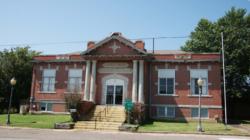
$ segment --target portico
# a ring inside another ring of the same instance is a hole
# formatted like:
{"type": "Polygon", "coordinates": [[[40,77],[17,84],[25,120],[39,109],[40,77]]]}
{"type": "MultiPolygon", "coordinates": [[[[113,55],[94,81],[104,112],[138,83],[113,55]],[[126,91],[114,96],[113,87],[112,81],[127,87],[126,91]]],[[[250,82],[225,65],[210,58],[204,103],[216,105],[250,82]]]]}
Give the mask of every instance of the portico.
{"type": "Polygon", "coordinates": [[[97,104],[101,104],[120,105],[124,103],[125,99],[129,98],[135,103],[144,103],[144,96],[143,94],[144,82],[143,78],[144,74],[144,60],[127,60],[123,62],[110,61],[92,60],[86,60],[85,76],[84,93],[83,100],[93,102],[97,104]],[[102,77],[99,75],[104,75],[100,80],[102,85],[96,84],[97,77],[102,77]],[[101,102],[95,99],[99,97],[101,102]],[[96,88],[102,88],[101,90],[96,88]]]}
{"type": "Polygon", "coordinates": [[[144,50],[144,43],[141,41],[139,41],[135,44],[124,38],[118,34],[113,34],[113,35],[101,41],[96,44],[92,41],[88,43],[88,49],[80,55],[86,60],[84,94],[83,100],[93,102],[97,104],[122,104],[125,99],[131,99],[133,103],[144,103],[144,66],[145,60],[148,56],[144,50]],[[106,77],[113,77],[109,79],[106,77]],[[119,96],[115,94],[119,94],[119,96]],[[117,101],[119,97],[119,101],[117,101]]]}

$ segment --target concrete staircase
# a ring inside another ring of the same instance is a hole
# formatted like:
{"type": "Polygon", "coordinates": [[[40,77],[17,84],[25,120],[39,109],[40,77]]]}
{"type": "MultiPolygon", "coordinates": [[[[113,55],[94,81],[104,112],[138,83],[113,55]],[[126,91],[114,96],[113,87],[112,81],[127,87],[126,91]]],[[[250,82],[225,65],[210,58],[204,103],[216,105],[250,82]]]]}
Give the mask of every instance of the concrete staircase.
{"type": "Polygon", "coordinates": [[[75,128],[78,129],[89,129],[106,130],[118,130],[119,128],[125,120],[126,114],[125,115],[125,110],[123,106],[110,106],[102,105],[98,105],[87,115],[82,117],[82,121],[78,121],[75,125],[75,128]]]}

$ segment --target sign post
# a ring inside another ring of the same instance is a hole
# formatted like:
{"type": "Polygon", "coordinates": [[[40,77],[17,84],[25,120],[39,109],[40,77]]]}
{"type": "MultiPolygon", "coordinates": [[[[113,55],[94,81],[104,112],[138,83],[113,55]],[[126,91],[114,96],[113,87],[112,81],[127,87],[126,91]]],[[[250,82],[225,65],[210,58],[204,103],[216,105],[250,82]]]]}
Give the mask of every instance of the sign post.
{"type": "Polygon", "coordinates": [[[127,120],[129,121],[127,121],[129,125],[130,123],[130,113],[133,107],[133,104],[131,99],[126,99],[124,105],[127,112],[128,112],[128,116],[127,120]]]}

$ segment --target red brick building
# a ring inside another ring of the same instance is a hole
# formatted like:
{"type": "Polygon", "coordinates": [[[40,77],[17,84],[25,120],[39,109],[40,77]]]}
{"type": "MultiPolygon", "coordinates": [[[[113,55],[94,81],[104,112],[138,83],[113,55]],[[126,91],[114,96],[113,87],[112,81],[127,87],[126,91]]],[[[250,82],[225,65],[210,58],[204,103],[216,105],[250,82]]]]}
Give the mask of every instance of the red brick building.
{"type": "Polygon", "coordinates": [[[31,102],[36,105],[38,111],[67,112],[65,106],[64,95],[76,92],[82,95],[82,100],[93,102],[98,105],[110,104],[111,105],[122,105],[127,98],[132,100],[135,103],[144,103],[149,110],[150,116],[154,118],[198,118],[198,99],[199,89],[197,83],[198,78],[204,79],[204,85],[202,88],[202,95],[201,102],[202,106],[201,115],[204,118],[222,117],[222,105],[220,79],[220,55],[217,53],[191,53],[180,51],[147,51],[144,47],[144,41],[139,41],[133,42],[125,38],[119,33],[115,33],[110,36],[96,43],[90,41],[87,45],[87,50],[80,53],[60,55],[45,55],[34,57],[33,64],[33,74],[31,94],[31,102]]]}

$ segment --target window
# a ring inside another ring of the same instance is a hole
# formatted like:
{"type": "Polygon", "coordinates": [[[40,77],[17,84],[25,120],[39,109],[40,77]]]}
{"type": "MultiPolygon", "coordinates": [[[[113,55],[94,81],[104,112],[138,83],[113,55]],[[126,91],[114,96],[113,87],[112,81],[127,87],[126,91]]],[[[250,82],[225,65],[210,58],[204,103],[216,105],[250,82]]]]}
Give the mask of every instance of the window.
{"type": "Polygon", "coordinates": [[[159,93],[162,94],[166,94],[167,93],[166,88],[167,90],[167,83],[166,78],[160,78],[159,81],[160,82],[159,85],[159,93]]]}
{"type": "Polygon", "coordinates": [[[40,111],[52,111],[52,103],[45,102],[41,102],[40,105],[40,111]]]}
{"type": "Polygon", "coordinates": [[[48,92],[52,92],[55,91],[55,80],[56,70],[54,69],[44,69],[43,71],[43,75],[42,80],[43,78],[42,85],[42,91],[48,92]]]}
{"type": "Polygon", "coordinates": [[[159,80],[158,93],[161,95],[172,95],[174,94],[175,86],[175,70],[173,69],[159,69],[158,72],[158,82],[159,80]]]}
{"type": "MultiPolygon", "coordinates": [[[[198,118],[199,116],[198,112],[199,114],[199,108],[192,108],[191,111],[191,117],[194,118],[198,118]]],[[[201,117],[204,118],[208,118],[208,108],[201,108],[201,117]]]]}
{"type": "Polygon", "coordinates": [[[157,107],[157,116],[159,117],[163,117],[174,118],[175,116],[175,107],[157,107]]]}
{"type": "Polygon", "coordinates": [[[71,92],[79,92],[81,91],[82,75],[82,70],[80,69],[71,69],[69,70],[68,83],[68,91],[71,92]]]}
{"type": "Polygon", "coordinates": [[[204,83],[202,87],[202,95],[206,95],[208,94],[207,89],[208,91],[208,74],[207,70],[201,69],[194,69],[196,70],[192,70],[190,71],[191,81],[191,94],[194,95],[199,95],[200,90],[199,89],[198,83],[197,82],[199,78],[203,78],[201,79],[205,82],[204,83]]]}

